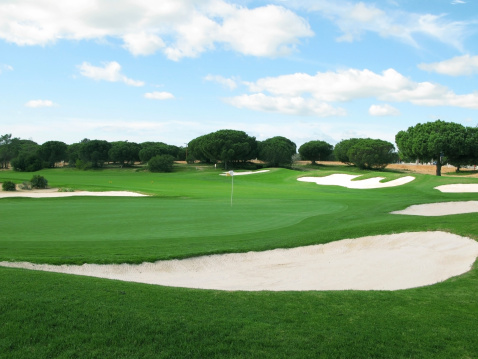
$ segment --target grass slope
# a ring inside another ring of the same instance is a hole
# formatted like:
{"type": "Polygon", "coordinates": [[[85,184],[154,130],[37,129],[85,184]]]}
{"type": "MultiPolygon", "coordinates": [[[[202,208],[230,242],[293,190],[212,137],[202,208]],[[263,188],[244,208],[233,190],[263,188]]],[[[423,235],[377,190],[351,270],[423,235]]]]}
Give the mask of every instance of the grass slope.
{"type": "MultiPolygon", "coordinates": [[[[0,267],[0,358],[119,358],[224,357],[305,358],[309,357],[376,358],[414,357],[469,358],[478,356],[478,303],[475,298],[478,285],[478,269],[476,265],[469,273],[433,286],[393,292],[226,292],[173,288],[0,267]]],[[[369,190],[357,190],[297,182],[297,177],[303,175],[322,175],[344,172],[344,168],[321,167],[317,172],[278,171],[234,178],[234,203],[230,206],[231,179],[218,176],[219,170],[185,167],[172,174],[151,174],[143,172],[107,170],[102,171],[46,170],[41,172],[52,186],[94,190],[130,190],[153,194],[147,198],[0,199],[2,234],[0,241],[0,260],[28,261],[50,263],[115,263],[187,257],[200,254],[257,250],[330,242],[339,239],[415,230],[444,230],[478,239],[476,213],[433,218],[393,215],[388,213],[412,204],[462,200],[478,200],[478,194],[446,194],[432,189],[439,184],[468,183],[474,180],[418,175],[412,183],[400,187],[369,190]]],[[[30,174],[0,172],[0,182],[9,179],[19,182],[29,179],[30,174]]],[[[398,177],[399,173],[381,172],[389,180],[398,177]]],[[[370,172],[358,172],[370,177],[370,172]]]]}

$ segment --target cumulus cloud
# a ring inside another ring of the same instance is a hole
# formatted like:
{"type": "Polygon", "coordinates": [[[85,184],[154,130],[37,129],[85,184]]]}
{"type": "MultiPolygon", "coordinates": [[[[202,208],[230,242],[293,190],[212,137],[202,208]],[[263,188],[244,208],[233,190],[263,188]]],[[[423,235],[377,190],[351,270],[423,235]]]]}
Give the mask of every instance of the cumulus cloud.
{"type": "Polygon", "coordinates": [[[313,116],[322,117],[346,115],[346,110],[339,108],[335,108],[327,103],[313,99],[306,99],[299,96],[295,97],[279,96],[269,96],[262,93],[257,94],[243,95],[225,99],[226,102],[238,108],[245,108],[258,111],[271,112],[275,112],[292,115],[313,116]]]}
{"type": "MultiPolygon", "coordinates": [[[[355,100],[368,98],[388,102],[408,102],[416,105],[427,106],[450,106],[474,109],[478,109],[478,92],[460,95],[442,85],[429,82],[415,82],[393,69],[386,70],[381,73],[376,73],[369,70],[348,69],[334,72],[320,72],[314,75],[302,73],[263,78],[247,84],[251,93],[225,99],[226,102],[236,107],[254,110],[298,115],[333,116],[345,114],[345,110],[333,106],[332,104],[338,102],[347,102],[355,100]]],[[[389,105],[375,106],[369,109],[372,115],[396,115],[398,110],[389,105]]]]}
{"type": "Polygon", "coordinates": [[[360,40],[361,36],[368,32],[373,32],[384,38],[394,38],[413,46],[419,47],[417,39],[424,35],[461,50],[463,49],[463,43],[468,33],[467,28],[471,23],[463,21],[451,21],[443,14],[415,13],[406,12],[396,9],[385,9],[371,3],[330,0],[303,0],[301,3],[307,10],[317,12],[334,22],[343,33],[337,40],[350,42],[360,40]]]}
{"type": "Polygon", "coordinates": [[[463,55],[465,56],[458,56],[444,61],[426,64],[426,63],[419,64],[418,67],[423,70],[448,75],[454,76],[469,75],[478,74],[478,56],[463,55]]]}
{"type": "Polygon", "coordinates": [[[153,54],[158,50],[166,46],[165,45],[164,41],[159,37],[153,34],[148,34],[143,32],[141,33],[130,33],[123,36],[124,46],[126,49],[134,55],[149,55],[153,54]]]}
{"type": "Polygon", "coordinates": [[[144,96],[144,97],[148,99],[160,100],[164,100],[173,99],[174,97],[175,96],[171,93],[167,92],[153,92],[149,93],[145,93],[144,96]]]}
{"type": "Polygon", "coordinates": [[[94,66],[87,62],[83,62],[82,64],[78,66],[81,75],[96,80],[102,80],[112,82],[122,82],[130,86],[134,86],[139,87],[144,86],[144,82],[131,79],[127,77],[121,73],[121,65],[114,61],[112,62],[105,62],[103,67],[94,66]]]}
{"type": "Polygon", "coordinates": [[[27,107],[33,108],[48,107],[53,107],[58,105],[56,104],[50,100],[30,100],[24,105],[27,107]]]}
{"type": "Polygon", "coordinates": [[[314,36],[307,21],[290,10],[278,5],[270,5],[258,7],[252,9],[220,0],[163,0],[159,2],[154,0],[126,0],[116,3],[113,8],[109,0],[69,1],[43,0],[18,0],[14,2],[0,2],[0,38],[19,45],[43,45],[53,43],[61,39],[79,40],[88,39],[100,39],[111,37],[122,39],[124,48],[136,55],[148,55],[160,50],[171,60],[178,60],[184,57],[195,57],[205,51],[214,49],[216,45],[248,55],[273,57],[290,53],[299,42],[299,38],[314,36]]]}
{"type": "Polygon", "coordinates": [[[373,116],[396,116],[400,115],[400,111],[392,106],[388,105],[389,104],[386,104],[382,105],[374,105],[370,106],[369,110],[369,114],[373,116]]]}
{"type": "Polygon", "coordinates": [[[222,76],[218,75],[212,75],[210,74],[203,78],[207,81],[215,82],[231,90],[232,90],[236,89],[238,85],[237,84],[236,80],[230,78],[226,78],[222,76]]]}

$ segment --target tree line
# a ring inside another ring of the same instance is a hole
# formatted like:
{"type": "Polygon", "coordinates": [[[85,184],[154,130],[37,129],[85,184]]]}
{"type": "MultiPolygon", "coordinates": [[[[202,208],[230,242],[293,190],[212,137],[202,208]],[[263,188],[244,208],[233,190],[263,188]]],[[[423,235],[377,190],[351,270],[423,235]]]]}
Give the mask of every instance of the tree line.
{"type": "Polygon", "coordinates": [[[85,139],[79,142],[68,145],[61,141],[48,141],[40,145],[33,141],[13,138],[11,134],[0,136],[0,168],[8,168],[9,164],[17,171],[33,172],[45,168],[54,168],[58,163],[65,162],[71,167],[75,167],[79,169],[100,168],[109,163],[117,164],[121,166],[130,166],[137,162],[147,163],[154,157],[159,155],[168,156],[175,160],[185,160],[186,152],[184,148],[159,142],[151,142],[137,143],[125,141],[110,142],[103,140],[93,140],[85,139]]]}
{"type": "Polygon", "coordinates": [[[476,164],[478,160],[478,127],[465,127],[455,123],[438,120],[410,127],[405,131],[401,131],[396,135],[397,151],[392,143],[380,139],[362,138],[353,138],[340,141],[334,146],[324,141],[318,140],[306,142],[297,149],[296,143],[285,137],[277,136],[261,141],[243,131],[225,129],[200,136],[190,141],[185,148],[158,142],[149,142],[137,143],[125,141],[110,142],[102,140],[93,140],[85,139],[77,143],[68,145],[60,141],[49,141],[40,145],[32,141],[13,138],[11,134],[0,136],[0,168],[8,168],[10,163],[14,170],[31,172],[47,167],[53,167],[58,163],[63,161],[78,169],[101,168],[107,163],[130,166],[137,162],[146,163],[151,171],[171,171],[174,161],[221,163],[225,169],[240,167],[253,159],[257,159],[272,167],[290,167],[293,161],[300,159],[313,162],[335,160],[364,169],[381,169],[392,163],[400,160],[409,161],[435,162],[437,167],[436,175],[441,175],[441,166],[445,163],[449,163],[459,168],[465,165],[476,164]]]}

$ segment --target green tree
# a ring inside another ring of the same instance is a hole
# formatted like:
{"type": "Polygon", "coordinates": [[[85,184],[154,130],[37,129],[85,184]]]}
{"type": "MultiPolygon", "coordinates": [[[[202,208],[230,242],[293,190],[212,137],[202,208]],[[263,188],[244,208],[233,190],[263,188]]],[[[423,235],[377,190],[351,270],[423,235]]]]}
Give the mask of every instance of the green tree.
{"type": "Polygon", "coordinates": [[[119,163],[123,166],[126,164],[133,165],[135,161],[139,161],[139,154],[141,147],[139,144],[133,142],[123,141],[119,141],[111,143],[111,147],[108,152],[109,158],[112,162],[119,163]]]}
{"type": "Polygon", "coordinates": [[[81,143],[75,143],[68,145],[68,147],[66,153],[68,163],[70,167],[75,167],[76,163],[80,158],[80,151],[81,143]]]}
{"type": "Polygon", "coordinates": [[[155,156],[149,160],[148,165],[148,169],[152,172],[172,172],[173,170],[174,161],[174,157],[170,155],[166,154],[167,155],[159,155],[155,156]]]}
{"type": "Polygon", "coordinates": [[[318,161],[325,160],[333,153],[334,147],[330,144],[324,141],[317,140],[315,141],[310,141],[305,143],[300,147],[298,151],[300,155],[303,160],[311,160],[313,165],[318,161]]]}
{"type": "Polygon", "coordinates": [[[42,161],[46,162],[50,168],[55,167],[55,163],[62,161],[67,159],[67,152],[68,146],[64,142],[58,141],[47,141],[38,148],[38,154],[42,161]]]}
{"type": "Polygon", "coordinates": [[[464,146],[463,151],[455,152],[451,154],[447,154],[445,159],[447,163],[451,164],[456,167],[456,171],[459,172],[462,166],[477,164],[478,162],[478,127],[465,127],[465,135],[464,146]]]}
{"type": "Polygon", "coordinates": [[[176,146],[171,145],[161,142],[145,142],[141,144],[141,148],[139,152],[139,158],[142,163],[146,163],[153,157],[157,155],[161,155],[168,154],[172,156],[177,160],[180,160],[179,156],[180,148],[176,146]]]}
{"type": "Polygon", "coordinates": [[[396,155],[394,146],[392,143],[378,139],[371,139],[370,138],[357,140],[354,145],[349,148],[348,153],[349,160],[361,169],[380,169],[384,168],[394,160],[396,155]]]}
{"type": "Polygon", "coordinates": [[[349,149],[361,139],[356,138],[352,138],[350,139],[343,140],[336,144],[334,150],[334,155],[337,160],[344,163],[348,164],[352,164],[352,162],[349,158],[348,153],[349,149]]]}
{"type": "Polygon", "coordinates": [[[91,167],[96,168],[103,167],[104,163],[108,161],[108,153],[112,145],[108,142],[103,140],[90,140],[86,139],[81,142],[81,145],[79,151],[80,156],[80,160],[84,162],[91,162],[91,167]]]}
{"type": "Polygon", "coordinates": [[[290,140],[284,137],[280,136],[276,136],[268,139],[264,141],[258,143],[258,151],[259,155],[258,158],[263,161],[267,162],[269,166],[277,167],[284,166],[290,166],[292,162],[292,157],[296,152],[296,144],[290,140]]]}
{"type": "Polygon", "coordinates": [[[209,162],[213,162],[222,161],[226,170],[229,163],[240,162],[245,162],[257,157],[257,142],[255,137],[248,136],[245,132],[234,130],[220,130],[213,133],[201,136],[189,142],[188,149],[192,155],[197,159],[209,162]]]}
{"type": "Polygon", "coordinates": [[[43,162],[36,153],[32,154],[28,153],[21,153],[10,162],[12,166],[15,171],[26,172],[34,172],[43,169],[43,162]]]}
{"type": "Polygon", "coordinates": [[[452,158],[466,155],[466,131],[465,127],[459,124],[437,120],[438,121],[420,124],[410,127],[405,131],[400,131],[396,136],[396,142],[401,153],[410,158],[415,158],[427,162],[436,161],[436,175],[441,177],[441,170],[444,158],[452,158]]]}
{"type": "Polygon", "coordinates": [[[6,134],[1,136],[0,137],[0,168],[8,168],[10,162],[13,157],[14,159],[15,153],[15,149],[13,144],[12,143],[13,139],[11,134],[6,134]]]}

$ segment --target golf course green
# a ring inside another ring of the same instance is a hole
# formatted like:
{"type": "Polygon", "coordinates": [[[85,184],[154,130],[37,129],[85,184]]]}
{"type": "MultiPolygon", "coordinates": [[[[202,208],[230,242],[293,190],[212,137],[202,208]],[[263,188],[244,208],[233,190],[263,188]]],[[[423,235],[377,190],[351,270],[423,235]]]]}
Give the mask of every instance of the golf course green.
{"type": "MultiPolygon", "coordinates": [[[[370,358],[472,358],[478,356],[478,269],[476,262],[470,272],[434,285],[398,291],[356,291],[250,292],[185,289],[29,270],[0,267],[0,358],[370,358]]],[[[134,169],[110,169],[83,171],[63,168],[38,171],[52,187],[91,191],[131,191],[149,195],[137,197],[0,198],[0,261],[54,264],[115,263],[139,263],[223,253],[240,253],[327,243],[343,239],[405,232],[442,231],[478,239],[478,223],[476,213],[431,217],[394,215],[390,213],[418,204],[478,200],[478,193],[443,193],[433,188],[442,185],[460,183],[478,183],[477,178],[436,176],[413,174],[416,180],[401,186],[376,189],[352,189],[297,181],[301,176],[325,176],[338,173],[361,175],[358,179],[382,176],[388,182],[411,174],[390,171],[374,172],[343,166],[318,166],[312,171],[277,169],[246,176],[224,177],[212,166],[177,165],[173,173],[158,174],[134,169]]],[[[21,183],[30,179],[31,173],[0,171],[0,182],[8,180],[21,183]]]]}

